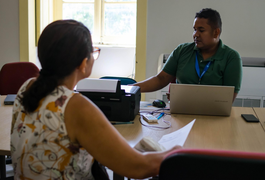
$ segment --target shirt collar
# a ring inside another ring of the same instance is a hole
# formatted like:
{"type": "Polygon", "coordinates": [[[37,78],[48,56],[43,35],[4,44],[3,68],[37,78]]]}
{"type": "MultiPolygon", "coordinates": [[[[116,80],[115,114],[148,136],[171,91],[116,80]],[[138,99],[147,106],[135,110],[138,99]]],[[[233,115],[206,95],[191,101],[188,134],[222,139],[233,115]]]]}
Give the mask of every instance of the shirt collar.
{"type": "MultiPolygon", "coordinates": [[[[221,58],[222,56],[224,48],[225,50],[225,45],[223,44],[221,39],[219,39],[219,43],[218,48],[215,54],[210,58],[209,59],[210,61],[215,60],[223,59],[221,58]]],[[[194,51],[198,51],[199,53],[199,49],[194,43],[194,51]]]]}

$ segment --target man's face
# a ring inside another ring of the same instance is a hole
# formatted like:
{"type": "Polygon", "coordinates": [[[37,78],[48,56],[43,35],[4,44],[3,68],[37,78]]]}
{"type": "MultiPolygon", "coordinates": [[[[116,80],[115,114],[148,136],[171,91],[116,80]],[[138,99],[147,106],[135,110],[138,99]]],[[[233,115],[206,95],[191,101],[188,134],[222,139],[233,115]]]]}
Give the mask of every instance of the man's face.
{"type": "Polygon", "coordinates": [[[214,46],[216,41],[216,36],[213,29],[212,28],[208,23],[208,19],[202,18],[195,18],[194,20],[193,27],[194,31],[193,34],[193,38],[196,46],[200,49],[205,50],[203,49],[208,49],[214,46]]]}

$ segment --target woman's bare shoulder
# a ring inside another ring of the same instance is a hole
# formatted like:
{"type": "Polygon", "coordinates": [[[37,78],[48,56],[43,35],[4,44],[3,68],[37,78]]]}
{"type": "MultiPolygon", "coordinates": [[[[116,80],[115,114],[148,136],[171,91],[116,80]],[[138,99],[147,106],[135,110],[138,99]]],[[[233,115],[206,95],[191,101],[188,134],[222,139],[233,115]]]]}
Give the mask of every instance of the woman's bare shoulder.
{"type": "Polygon", "coordinates": [[[75,93],[69,101],[67,105],[65,113],[66,113],[66,116],[71,117],[78,117],[80,121],[81,120],[88,117],[89,115],[90,119],[93,119],[93,117],[100,116],[103,118],[106,118],[101,116],[103,116],[103,114],[101,111],[91,100],[79,93],[75,93]]]}
{"type": "Polygon", "coordinates": [[[75,93],[72,97],[70,101],[68,102],[72,104],[70,105],[76,106],[76,108],[80,107],[80,106],[84,107],[82,106],[95,106],[93,102],[91,100],[79,93],[75,93]]]}
{"type": "MultiPolygon", "coordinates": [[[[67,131],[70,138],[72,142],[80,142],[83,137],[81,136],[80,138],[80,134],[84,135],[85,137],[90,136],[92,132],[101,127],[109,123],[105,116],[104,115],[96,105],[90,100],[82,95],[78,93],[77,93],[72,96],[67,105],[65,110],[64,117],[67,131]]],[[[82,146],[86,146],[83,143],[82,146]]]]}

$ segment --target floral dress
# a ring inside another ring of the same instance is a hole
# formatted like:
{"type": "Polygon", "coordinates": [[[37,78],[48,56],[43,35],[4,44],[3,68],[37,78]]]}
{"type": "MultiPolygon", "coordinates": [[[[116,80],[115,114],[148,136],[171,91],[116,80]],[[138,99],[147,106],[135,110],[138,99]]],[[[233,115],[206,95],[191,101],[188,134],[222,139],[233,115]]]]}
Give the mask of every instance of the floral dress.
{"type": "MultiPolygon", "coordinates": [[[[58,180],[63,179],[89,179],[94,180],[91,170],[93,162],[93,157],[84,149],[78,144],[74,144],[69,139],[65,125],[64,116],[65,108],[69,100],[75,93],[63,86],[59,86],[51,93],[40,101],[39,106],[33,113],[27,114],[23,111],[23,107],[17,97],[14,103],[13,112],[11,132],[11,153],[13,166],[15,175],[15,179],[39,179],[37,180],[47,179],[51,180],[54,179],[58,180]]],[[[22,93],[26,88],[31,79],[30,79],[23,84],[18,93],[18,96],[22,97],[22,93]]]]}

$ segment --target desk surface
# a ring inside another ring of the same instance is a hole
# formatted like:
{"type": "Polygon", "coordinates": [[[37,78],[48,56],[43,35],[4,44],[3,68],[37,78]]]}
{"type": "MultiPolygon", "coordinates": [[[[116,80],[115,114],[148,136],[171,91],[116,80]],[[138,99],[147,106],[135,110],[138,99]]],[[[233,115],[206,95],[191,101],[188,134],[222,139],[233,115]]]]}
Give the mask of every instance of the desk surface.
{"type": "MultiPolygon", "coordinates": [[[[233,107],[230,117],[211,116],[193,115],[186,115],[174,114],[170,116],[164,116],[164,120],[169,120],[172,124],[171,128],[164,130],[159,130],[142,126],[139,121],[139,116],[135,117],[134,124],[119,125],[115,125],[115,127],[132,147],[144,136],[151,136],[153,139],[158,141],[163,135],[170,133],[181,128],[186,125],[194,119],[197,119],[184,145],[184,148],[206,148],[213,149],[234,150],[260,152],[265,152],[265,132],[261,124],[262,123],[247,123],[241,118],[241,114],[254,114],[256,113],[263,124],[265,120],[265,108],[254,108],[233,107]]],[[[12,115],[12,106],[5,106],[3,103],[5,96],[0,96],[1,105],[0,108],[0,119],[1,123],[0,130],[0,155],[10,155],[10,134],[12,115]]]]}
{"type": "Polygon", "coordinates": [[[1,121],[0,130],[0,155],[10,155],[10,133],[11,129],[12,113],[12,105],[4,105],[4,100],[6,96],[0,96],[0,123],[1,121]]]}
{"type": "Polygon", "coordinates": [[[134,124],[120,125],[115,125],[116,128],[122,135],[132,147],[144,136],[151,136],[154,140],[158,141],[165,134],[167,134],[179,129],[186,125],[194,119],[197,119],[184,145],[184,148],[193,148],[212,149],[235,150],[244,151],[261,152],[265,152],[265,132],[260,123],[247,123],[241,118],[241,114],[245,113],[255,114],[252,108],[237,107],[233,107],[230,117],[211,116],[193,115],[186,115],[174,114],[170,116],[166,116],[164,120],[169,120],[172,124],[171,128],[164,130],[157,130],[142,126],[139,121],[139,116],[136,117],[134,124]]]}
{"type": "Polygon", "coordinates": [[[265,130],[265,108],[253,108],[257,116],[260,121],[261,125],[262,125],[264,130],[265,130]]]}

